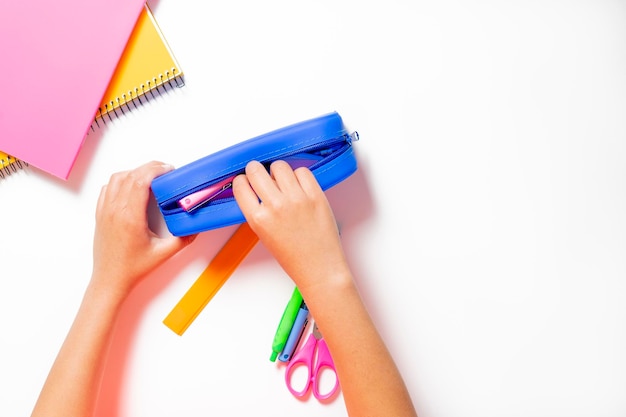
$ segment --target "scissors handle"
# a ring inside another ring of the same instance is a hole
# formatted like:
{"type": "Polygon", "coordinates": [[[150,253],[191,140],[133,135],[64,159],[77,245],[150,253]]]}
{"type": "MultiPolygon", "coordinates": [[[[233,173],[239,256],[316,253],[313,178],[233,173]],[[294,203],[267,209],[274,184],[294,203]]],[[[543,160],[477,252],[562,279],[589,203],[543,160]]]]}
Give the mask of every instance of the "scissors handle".
{"type": "Polygon", "coordinates": [[[313,360],[317,341],[314,336],[310,334],[304,346],[292,357],[287,366],[285,373],[285,380],[287,387],[292,394],[297,397],[303,397],[306,393],[311,383],[313,364],[313,360]],[[307,374],[306,378],[306,382],[301,390],[294,389],[291,382],[292,375],[295,369],[303,365],[306,369],[307,374]]]}
{"type": "Polygon", "coordinates": [[[324,400],[330,398],[337,390],[339,386],[339,380],[338,380],[334,364],[326,343],[324,339],[319,339],[317,345],[317,360],[314,371],[312,375],[311,380],[313,387],[313,393],[316,398],[320,400],[324,400]],[[333,388],[329,391],[325,393],[320,393],[320,379],[323,371],[331,371],[334,375],[335,380],[333,388]]]}

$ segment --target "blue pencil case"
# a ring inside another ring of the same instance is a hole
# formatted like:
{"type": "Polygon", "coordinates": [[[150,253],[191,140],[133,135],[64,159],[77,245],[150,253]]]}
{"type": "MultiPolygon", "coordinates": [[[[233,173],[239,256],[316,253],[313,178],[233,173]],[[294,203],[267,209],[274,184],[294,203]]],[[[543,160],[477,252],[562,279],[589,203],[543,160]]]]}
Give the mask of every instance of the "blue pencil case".
{"type": "Polygon", "coordinates": [[[249,139],[199,159],[156,178],[152,182],[151,187],[161,213],[170,232],[177,236],[184,236],[231,225],[243,223],[245,219],[234,198],[231,190],[232,180],[236,175],[243,173],[248,162],[256,160],[264,164],[268,170],[271,162],[281,159],[286,161],[294,168],[305,166],[311,170],[323,190],[326,190],[347,178],[357,170],[357,164],[353,148],[353,141],[358,140],[358,134],[347,130],[339,114],[335,112],[298,123],[249,139]]]}

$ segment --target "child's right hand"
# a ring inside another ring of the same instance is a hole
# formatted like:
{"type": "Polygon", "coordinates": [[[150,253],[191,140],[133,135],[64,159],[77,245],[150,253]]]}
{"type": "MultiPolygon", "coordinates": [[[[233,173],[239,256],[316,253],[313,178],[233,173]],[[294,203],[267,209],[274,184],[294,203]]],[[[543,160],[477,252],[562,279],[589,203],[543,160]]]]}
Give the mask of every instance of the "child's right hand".
{"type": "Polygon", "coordinates": [[[246,167],[245,175],[239,175],[233,182],[233,193],[249,225],[270,252],[293,280],[303,294],[314,286],[329,284],[332,277],[351,277],[340,240],[338,228],[331,208],[323,191],[309,168],[298,168],[294,170],[285,161],[275,161],[270,168],[269,174],[260,162],[252,161],[246,167]]]}

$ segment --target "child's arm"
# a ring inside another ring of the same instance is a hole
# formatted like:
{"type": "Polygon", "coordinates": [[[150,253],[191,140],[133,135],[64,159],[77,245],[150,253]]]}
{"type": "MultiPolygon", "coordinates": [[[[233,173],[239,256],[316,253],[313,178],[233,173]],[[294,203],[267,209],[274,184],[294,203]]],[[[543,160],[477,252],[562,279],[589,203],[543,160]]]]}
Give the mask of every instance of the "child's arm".
{"type": "Polygon", "coordinates": [[[287,163],[280,161],[272,164],[269,175],[263,166],[255,161],[247,165],[246,174],[237,177],[233,183],[233,192],[250,226],[298,287],[329,348],[335,364],[349,416],[374,416],[415,417],[416,412],[402,378],[391,356],[372,321],[361,299],[343,251],[335,219],[325,195],[311,172],[304,167],[293,171],[287,163]]]}
{"type": "Polygon", "coordinates": [[[147,219],[147,207],[152,179],[173,168],[158,162],[151,162],[131,171],[114,174],[109,183],[101,190],[96,213],[96,227],[94,239],[93,272],[77,315],[52,367],[31,416],[61,417],[90,416],[93,412],[101,378],[104,360],[119,308],[131,289],[145,276],[192,241],[195,236],[182,239],[174,237],[160,238],[149,229],[147,219]]]}

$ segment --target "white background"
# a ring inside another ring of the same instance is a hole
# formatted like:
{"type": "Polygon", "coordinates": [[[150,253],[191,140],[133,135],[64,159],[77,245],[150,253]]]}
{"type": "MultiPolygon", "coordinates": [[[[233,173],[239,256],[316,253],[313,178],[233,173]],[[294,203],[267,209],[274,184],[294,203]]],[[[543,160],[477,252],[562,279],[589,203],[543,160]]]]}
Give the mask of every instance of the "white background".
{"type": "MultiPolygon", "coordinates": [[[[364,298],[403,375],[421,417],[582,416],[626,416],[626,38],[626,3],[619,1],[460,0],[363,2],[355,1],[251,1],[212,2],[161,0],[148,2],[186,75],[186,84],[88,135],[69,180],[61,181],[31,167],[0,182],[0,264],[0,416],[28,416],[76,311],[91,273],[91,249],[96,197],[113,172],[132,168],[153,159],[179,166],[242,140],[335,110],[362,138],[355,145],[360,170],[327,193],[341,225],[344,244],[364,298]]],[[[143,283],[127,302],[117,329],[98,410],[98,416],[206,416],[211,415],[346,416],[341,396],[330,405],[293,399],[283,384],[283,367],[269,361],[274,330],[294,285],[259,243],[181,338],[161,322],[235,229],[227,228],[202,234],[195,243],[143,283]]]]}

